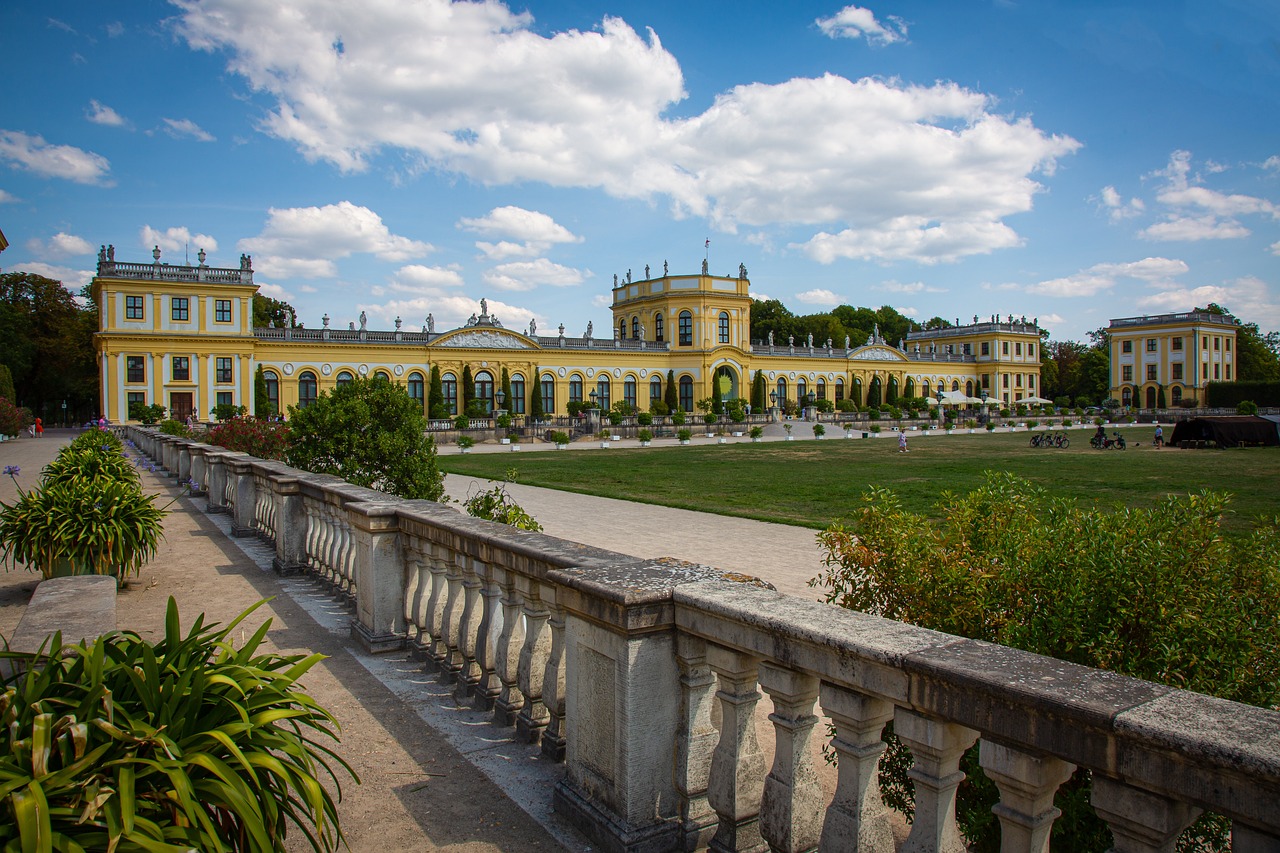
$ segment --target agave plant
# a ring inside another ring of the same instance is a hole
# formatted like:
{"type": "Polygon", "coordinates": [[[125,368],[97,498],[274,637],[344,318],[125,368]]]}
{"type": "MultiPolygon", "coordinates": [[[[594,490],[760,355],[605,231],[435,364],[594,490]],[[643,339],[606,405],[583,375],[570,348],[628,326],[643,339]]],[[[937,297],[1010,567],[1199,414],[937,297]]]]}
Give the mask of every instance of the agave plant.
{"type": "Polygon", "coordinates": [[[327,777],[341,798],[339,768],[359,782],[351,768],[324,741],[337,742],[337,720],[299,687],[298,680],[324,656],[259,653],[270,619],[237,648],[231,633],[262,601],[221,629],[200,617],[184,636],[175,601],[169,598],[164,638],[154,645],[131,632],[114,632],[86,645],[63,646],[57,633],[43,655],[1,651],[0,657],[17,662],[19,672],[0,682],[0,723],[8,734],[8,748],[0,756],[0,848],[7,850],[228,851],[283,851],[288,830],[297,826],[315,851],[331,851],[344,841],[334,800],[321,781],[327,777]]]}

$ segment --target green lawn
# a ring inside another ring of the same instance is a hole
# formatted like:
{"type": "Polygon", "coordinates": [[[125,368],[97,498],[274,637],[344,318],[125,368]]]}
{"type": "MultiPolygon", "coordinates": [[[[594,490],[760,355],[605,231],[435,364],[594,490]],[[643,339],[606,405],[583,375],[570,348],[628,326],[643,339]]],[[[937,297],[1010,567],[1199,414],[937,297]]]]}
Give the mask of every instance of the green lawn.
{"type": "Polygon", "coordinates": [[[923,437],[913,432],[910,454],[898,454],[896,437],[889,435],[869,440],[834,438],[753,444],[742,438],[720,447],[697,438],[688,448],[663,439],[648,449],[461,455],[447,446],[440,455],[440,467],[447,472],[499,479],[513,467],[520,483],[683,508],[819,528],[846,514],[856,496],[871,484],[892,487],[910,508],[931,514],[942,491],[968,491],[981,483],[985,470],[1007,470],[1056,493],[1103,506],[1147,507],[1165,495],[1221,489],[1234,495],[1228,529],[1241,530],[1255,517],[1280,518],[1280,448],[1225,450],[1156,450],[1150,446],[1153,428],[1125,428],[1129,449],[1122,451],[1091,450],[1088,431],[1070,429],[1071,449],[1030,449],[1028,433],[923,437]]]}

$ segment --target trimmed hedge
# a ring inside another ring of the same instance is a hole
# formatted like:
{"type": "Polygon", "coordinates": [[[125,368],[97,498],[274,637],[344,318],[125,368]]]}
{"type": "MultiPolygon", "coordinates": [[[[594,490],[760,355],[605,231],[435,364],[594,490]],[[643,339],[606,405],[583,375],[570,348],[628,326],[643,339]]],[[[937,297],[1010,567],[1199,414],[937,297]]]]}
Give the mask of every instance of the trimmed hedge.
{"type": "Polygon", "coordinates": [[[1280,406],[1280,382],[1260,380],[1231,382],[1210,382],[1205,388],[1205,403],[1210,408],[1234,408],[1242,401],[1251,400],[1261,407],[1271,407],[1280,406]]]}

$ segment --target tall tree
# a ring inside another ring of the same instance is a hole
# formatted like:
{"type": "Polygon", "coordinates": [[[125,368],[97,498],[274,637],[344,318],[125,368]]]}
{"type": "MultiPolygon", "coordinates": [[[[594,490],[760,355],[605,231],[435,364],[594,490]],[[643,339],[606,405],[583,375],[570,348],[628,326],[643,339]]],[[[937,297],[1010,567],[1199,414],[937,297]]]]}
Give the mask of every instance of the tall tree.
{"type": "Polygon", "coordinates": [[[465,365],[462,372],[462,387],[461,392],[462,398],[459,413],[470,415],[470,405],[475,398],[475,389],[472,371],[470,365],[465,365]]]}
{"type": "Polygon", "coordinates": [[[259,418],[267,418],[272,417],[277,413],[269,398],[263,365],[258,365],[254,378],[254,415],[259,418]]]}
{"type": "Polygon", "coordinates": [[[285,328],[289,323],[289,318],[293,318],[296,326],[296,313],[289,303],[260,294],[253,295],[253,326],[262,328],[272,326],[279,328],[285,328]]]}
{"type": "Polygon", "coordinates": [[[85,307],[58,281],[28,272],[0,274],[0,360],[11,372],[17,404],[28,407],[47,421],[61,418],[63,401],[68,404],[67,417],[96,412],[98,401],[98,373],[93,337],[98,327],[97,307],[87,287],[81,293],[85,307]]]}
{"type": "Polygon", "coordinates": [[[753,341],[766,341],[770,332],[774,333],[775,343],[783,345],[789,336],[797,333],[796,317],[778,299],[753,300],[750,315],[750,336],[753,341]]]}
{"type": "Polygon", "coordinates": [[[428,401],[428,416],[432,419],[445,419],[450,414],[446,411],[443,392],[442,375],[438,365],[432,365],[430,377],[430,387],[428,401]]]}
{"type": "Polygon", "coordinates": [[[541,372],[539,367],[535,365],[533,372],[533,379],[531,385],[529,406],[528,410],[530,419],[536,422],[545,419],[546,415],[543,405],[543,401],[541,389],[541,372]]]}
{"type": "Polygon", "coordinates": [[[503,394],[506,409],[511,412],[517,411],[517,406],[512,394],[512,388],[507,366],[503,366],[501,370],[500,388],[503,394]]]}
{"type": "Polygon", "coordinates": [[[750,401],[753,412],[764,412],[766,408],[767,393],[765,376],[762,370],[756,370],[752,385],[750,401]]]}
{"type": "Polygon", "coordinates": [[[666,385],[664,393],[664,401],[670,412],[675,412],[679,407],[679,401],[678,390],[673,370],[669,370],[666,379],[666,385]]]}

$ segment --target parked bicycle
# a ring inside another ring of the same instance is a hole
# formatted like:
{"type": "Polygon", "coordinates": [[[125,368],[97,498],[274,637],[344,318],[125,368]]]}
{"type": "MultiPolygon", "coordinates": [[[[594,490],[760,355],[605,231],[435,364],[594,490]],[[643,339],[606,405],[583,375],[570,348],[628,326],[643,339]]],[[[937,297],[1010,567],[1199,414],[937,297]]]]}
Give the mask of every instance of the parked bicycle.
{"type": "Polygon", "coordinates": [[[1062,434],[1046,434],[1034,434],[1030,440],[1030,446],[1040,448],[1068,448],[1070,444],[1069,438],[1062,434]]]}
{"type": "Polygon", "coordinates": [[[1097,449],[1117,449],[1124,450],[1127,446],[1125,439],[1120,433],[1116,432],[1113,437],[1107,437],[1104,435],[1096,435],[1092,437],[1090,443],[1092,448],[1097,449]]]}

